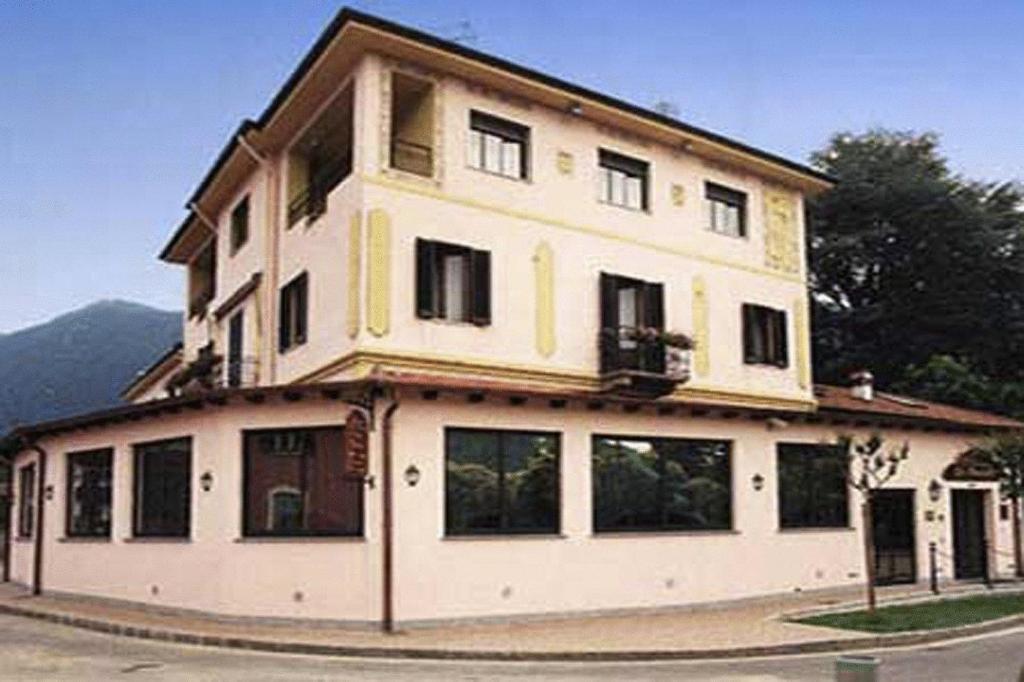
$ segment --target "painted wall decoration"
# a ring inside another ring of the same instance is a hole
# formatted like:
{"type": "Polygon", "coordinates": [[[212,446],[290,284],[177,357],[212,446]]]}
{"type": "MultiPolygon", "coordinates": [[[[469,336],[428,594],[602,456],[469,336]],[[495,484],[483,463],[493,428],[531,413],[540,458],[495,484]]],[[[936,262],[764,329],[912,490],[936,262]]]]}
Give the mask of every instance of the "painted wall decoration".
{"type": "Polygon", "coordinates": [[[787,273],[798,273],[800,269],[800,251],[795,199],[789,192],[775,189],[770,189],[765,192],[764,200],[765,210],[765,263],[768,268],[787,273]]]}

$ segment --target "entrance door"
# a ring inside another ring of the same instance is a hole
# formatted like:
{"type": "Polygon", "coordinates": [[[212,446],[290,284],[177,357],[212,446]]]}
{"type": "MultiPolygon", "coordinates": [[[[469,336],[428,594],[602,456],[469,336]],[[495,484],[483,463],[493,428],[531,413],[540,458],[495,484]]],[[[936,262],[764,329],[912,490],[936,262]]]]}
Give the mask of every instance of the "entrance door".
{"type": "Polygon", "coordinates": [[[985,577],[987,569],[987,559],[985,545],[985,495],[984,491],[960,490],[953,490],[951,494],[954,553],[954,575],[956,579],[980,579],[985,577]]]}
{"type": "Polygon", "coordinates": [[[914,583],[917,577],[916,560],[914,497],[914,489],[883,489],[875,492],[873,500],[873,526],[875,549],[876,584],[883,585],[914,583]]]}

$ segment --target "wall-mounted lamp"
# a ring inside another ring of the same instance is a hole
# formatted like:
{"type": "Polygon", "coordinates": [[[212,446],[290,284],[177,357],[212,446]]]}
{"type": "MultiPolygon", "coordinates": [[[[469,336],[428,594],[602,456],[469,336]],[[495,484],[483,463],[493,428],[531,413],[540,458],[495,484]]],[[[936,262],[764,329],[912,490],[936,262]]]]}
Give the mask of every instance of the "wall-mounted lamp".
{"type": "Polygon", "coordinates": [[[213,474],[209,471],[205,471],[201,476],[199,480],[201,487],[204,492],[209,492],[212,488],[214,480],[213,474]]]}
{"type": "Polygon", "coordinates": [[[582,116],[583,111],[582,105],[576,101],[574,101],[569,104],[567,111],[572,115],[575,116],[582,116]]]}
{"type": "Polygon", "coordinates": [[[928,486],[928,492],[929,498],[933,503],[940,501],[942,490],[942,485],[937,479],[933,479],[928,486]]]}
{"type": "Polygon", "coordinates": [[[55,490],[53,484],[47,484],[44,489],[44,493],[45,499],[49,501],[53,499],[55,490]]]}
{"type": "Polygon", "coordinates": [[[407,484],[411,487],[415,487],[421,479],[421,472],[415,465],[411,465],[404,471],[404,478],[407,484]]]}
{"type": "Polygon", "coordinates": [[[765,483],[765,479],[762,475],[758,473],[753,476],[751,480],[754,490],[760,492],[763,488],[765,483]]]}

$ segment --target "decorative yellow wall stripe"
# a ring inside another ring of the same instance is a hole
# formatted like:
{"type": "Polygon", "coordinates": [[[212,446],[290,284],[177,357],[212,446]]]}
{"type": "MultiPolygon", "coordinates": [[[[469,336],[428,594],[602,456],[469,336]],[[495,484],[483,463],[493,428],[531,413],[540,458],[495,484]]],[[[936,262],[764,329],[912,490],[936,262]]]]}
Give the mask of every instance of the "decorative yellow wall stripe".
{"type": "Polygon", "coordinates": [[[797,273],[787,273],[736,261],[710,256],[697,250],[680,246],[670,246],[627,236],[612,231],[585,225],[573,223],[556,218],[519,210],[505,208],[470,198],[451,195],[433,187],[421,186],[397,179],[364,174],[360,177],[366,183],[412,194],[416,194],[513,218],[541,223],[587,235],[600,237],[664,253],[686,257],[703,262],[796,283],[805,284],[805,280],[797,273]]]}
{"type": "Polygon", "coordinates": [[[710,369],[710,346],[709,311],[706,287],[703,277],[698,275],[693,278],[692,284],[693,306],[692,314],[693,336],[695,344],[694,357],[694,370],[698,377],[708,376],[710,369]]]}
{"type": "Polygon", "coordinates": [[[534,254],[536,297],[536,347],[540,355],[546,358],[551,356],[556,349],[555,326],[554,258],[552,249],[547,242],[540,242],[534,254]]]}
{"type": "Polygon", "coordinates": [[[806,296],[795,299],[794,306],[794,322],[796,341],[796,364],[798,384],[804,390],[809,389],[811,379],[809,325],[806,296]]]}
{"type": "Polygon", "coordinates": [[[390,307],[391,232],[390,217],[383,209],[373,209],[368,213],[367,296],[367,328],[372,335],[380,337],[386,335],[389,331],[390,307]]]}
{"type": "Polygon", "coordinates": [[[348,336],[354,339],[358,334],[360,323],[360,308],[361,256],[362,247],[361,230],[361,211],[355,211],[352,216],[349,230],[348,249],[347,294],[347,310],[346,325],[348,336]]]}

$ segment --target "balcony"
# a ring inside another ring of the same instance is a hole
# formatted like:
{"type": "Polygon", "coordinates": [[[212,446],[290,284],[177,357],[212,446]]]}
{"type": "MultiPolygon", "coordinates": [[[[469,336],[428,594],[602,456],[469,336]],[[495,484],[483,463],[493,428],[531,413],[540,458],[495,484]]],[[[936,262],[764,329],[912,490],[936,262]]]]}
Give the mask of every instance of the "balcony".
{"type": "Polygon", "coordinates": [[[690,351],[693,345],[685,335],[668,333],[655,328],[629,327],[617,327],[603,329],[599,336],[600,372],[601,390],[625,397],[641,399],[652,399],[671,394],[678,386],[690,379],[690,351]]]}
{"type": "Polygon", "coordinates": [[[246,388],[256,386],[258,381],[258,371],[259,363],[257,358],[253,357],[245,357],[237,359],[229,360],[226,364],[225,372],[222,378],[222,386],[232,388],[246,388]]]}
{"type": "Polygon", "coordinates": [[[433,169],[432,149],[428,146],[394,138],[392,142],[391,155],[391,166],[398,170],[428,177],[432,175],[433,169]]]}
{"type": "Polygon", "coordinates": [[[289,227],[304,218],[311,223],[327,210],[327,198],[331,190],[341,183],[351,172],[352,168],[351,155],[347,154],[336,158],[321,168],[311,177],[307,186],[289,201],[287,217],[289,227]]]}

